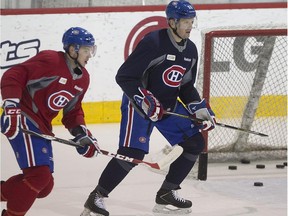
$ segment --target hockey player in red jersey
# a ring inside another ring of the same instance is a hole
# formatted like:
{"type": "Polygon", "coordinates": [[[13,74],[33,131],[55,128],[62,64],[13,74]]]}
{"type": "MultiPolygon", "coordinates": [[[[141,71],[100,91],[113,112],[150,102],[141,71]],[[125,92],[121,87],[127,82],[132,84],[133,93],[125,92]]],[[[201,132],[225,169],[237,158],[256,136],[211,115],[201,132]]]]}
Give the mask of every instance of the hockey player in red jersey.
{"type": "MultiPolygon", "coordinates": [[[[189,38],[196,12],[193,6],[187,1],[170,1],[166,9],[167,20],[169,27],[151,32],[144,36],[135,49],[119,69],[116,76],[116,82],[122,89],[124,93],[122,98],[121,111],[120,141],[117,153],[142,160],[149,151],[149,142],[152,131],[156,128],[165,138],[171,146],[178,145],[183,148],[183,153],[170,165],[168,173],[156,194],[154,212],[180,215],[191,211],[192,202],[177,195],[182,183],[192,168],[204,146],[204,139],[199,130],[212,130],[215,125],[214,114],[205,99],[201,99],[195,87],[195,83],[197,70],[198,54],[196,46],[189,38]],[[175,116],[165,115],[165,111],[172,111],[184,115],[192,115],[204,120],[203,124],[198,125],[190,120],[175,116]],[[179,97],[183,103],[178,102],[179,97]]],[[[105,208],[103,200],[120,184],[135,165],[112,158],[102,173],[95,189],[90,194],[84,205],[85,209],[80,216],[88,216],[92,212],[107,216],[109,213],[105,208]]]]}
{"type": "Polygon", "coordinates": [[[2,216],[24,216],[31,207],[37,198],[41,198],[45,197],[52,191],[54,166],[51,141],[41,138],[24,134],[20,128],[28,129],[40,133],[53,135],[51,121],[56,117],[60,110],[63,110],[63,114],[62,123],[75,138],[73,140],[83,146],[83,148],[77,148],[78,153],[88,158],[96,155],[99,149],[96,139],[86,127],[81,102],[88,88],[89,82],[89,75],[85,67],[89,59],[95,55],[96,49],[95,40],[92,34],[80,27],[72,27],[65,32],[62,39],[63,45],[65,52],[48,50],[42,51],[35,56],[28,60],[11,68],[4,73],[1,80],[1,93],[3,101],[3,112],[1,118],[1,131],[8,139],[14,151],[17,161],[22,173],[11,177],[5,181],[1,181],[1,201],[7,201],[7,209],[2,211],[2,216]]]}

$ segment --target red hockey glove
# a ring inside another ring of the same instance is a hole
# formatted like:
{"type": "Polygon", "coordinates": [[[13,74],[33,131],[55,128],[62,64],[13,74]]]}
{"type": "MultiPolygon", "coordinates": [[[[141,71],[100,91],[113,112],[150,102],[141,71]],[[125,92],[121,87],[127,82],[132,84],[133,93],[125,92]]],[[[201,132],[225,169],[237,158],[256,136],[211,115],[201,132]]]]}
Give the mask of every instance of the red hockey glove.
{"type": "Polygon", "coordinates": [[[97,140],[86,127],[87,126],[82,125],[80,126],[79,127],[83,130],[79,133],[77,134],[73,140],[76,143],[83,147],[78,147],[76,148],[77,152],[85,157],[90,158],[99,153],[100,153],[100,148],[99,148],[97,140]]]}
{"type": "Polygon", "coordinates": [[[1,131],[9,140],[14,139],[17,135],[20,129],[21,123],[21,110],[19,107],[19,99],[6,99],[4,102],[3,107],[4,111],[2,115],[1,122],[1,131]]]}
{"type": "Polygon", "coordinates": [[[139,87],[138,89],[142,96],[136,95],[134,95],[134,99],[136,103],[139,107],[141,107],[145,114],[149,117],[151,121],[155,122],[159,120],[163,117],[163,112],[164,110],[161,103],[157,100],[151,92],[143,88],[139,87]]]}
{"type": "Polygon", "coordinates": [[[214,129],[216,124],[215,115],[211,108],[210,107],[209,103],[206,103],[205,99],[201,99],[203,100],[201,102],[197,102],[189,103],[187,106],[188,111],[191,113],[192,117],[204,120],[202,123],[201,129],[205,131],[208,131],[214,129]]]}

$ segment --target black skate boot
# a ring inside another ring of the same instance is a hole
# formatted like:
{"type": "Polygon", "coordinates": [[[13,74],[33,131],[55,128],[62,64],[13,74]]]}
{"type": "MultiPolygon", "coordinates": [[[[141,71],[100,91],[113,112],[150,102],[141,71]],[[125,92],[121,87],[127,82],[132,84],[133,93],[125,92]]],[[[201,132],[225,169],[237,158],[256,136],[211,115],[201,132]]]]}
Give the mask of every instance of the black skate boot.
{"type": "Polygon", "coordinates": [[[101,193],[97,191],[93,191],[89,196],[87,200],[84,205],[85,209],[84,210],[81,214],[80,216],[88,216],[92,215],[89,213],[93,213],[97,215],[95,216],[109,216],[109,212],[106,210],[104,202],[104,197],[101,193]]]}
{"type": "Polygon", "coordinates": [[[6,211],[7,210],[3,209],[1,215],[1,216],[5,216],[4,215],[6,211]]]}
{"type": "Polygon", "coordinates": [[[160,189],[157,193],[155,201],[156,201],[156,204],[154,208],[153,207],[153,212],[158,213],[166,214],[170,214],[183,215],[191,213],[192,202],[183,198],[179,197],[176,190],[168,190],[160,189]]]}

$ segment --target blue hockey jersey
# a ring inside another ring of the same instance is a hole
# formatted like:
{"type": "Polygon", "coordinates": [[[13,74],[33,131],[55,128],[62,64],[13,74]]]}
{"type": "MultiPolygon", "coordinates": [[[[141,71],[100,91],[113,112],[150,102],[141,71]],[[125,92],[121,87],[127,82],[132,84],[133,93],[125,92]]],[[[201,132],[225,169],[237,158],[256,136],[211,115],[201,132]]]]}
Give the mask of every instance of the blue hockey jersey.
{"type": "Polygon", "coordinates": [[[196,46],[191,40],[187,39],[180,44],[176,43],[171,33],[168,29],[161,29],[148,33],[139,43],[135,49],[121,66],[118,71],[116,77],[116,81],[133,103],[133,95],[141,95],[137,87],[143,87],[149,90],[162,104],[165,110],[173,112],[178,96],[185,105],[193,101],[200,101],[200,97],[194,85],[196,77],[197,71],[198,54],[196,46]]]}

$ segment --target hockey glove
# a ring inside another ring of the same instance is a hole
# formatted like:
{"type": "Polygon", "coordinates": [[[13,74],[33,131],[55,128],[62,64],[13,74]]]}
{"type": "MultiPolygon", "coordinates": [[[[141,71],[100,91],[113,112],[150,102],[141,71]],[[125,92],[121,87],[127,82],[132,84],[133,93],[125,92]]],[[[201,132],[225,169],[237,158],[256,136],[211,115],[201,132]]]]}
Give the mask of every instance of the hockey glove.
{"type": "Polygon", "coordinates": [[[141,107],[145,114],[149,117],[151,121],[155,122],[159,120],[163,117],[163,110],[164,112],[162,105],[154,96],[151,92],[143,88],[139,87],[138,89],[142,96],[136,95],[134,95],[134,99],[136,103],[139,107],[141,107]]]}
{"type": "MultiPolygon", "coordinates": [[[[81,129],[80,131],[81,132],[77,134],[73,140],[76,144],[80,145],[82,147],[76,147],[77,152],[85,157],[90,158],[94,156],[96,154],[100,153],[100,148],[99,148],[97,140],[86,127],[87,126],[82,125],[77,127],[81,129]]],[[[77,130],[79,130],[78,128],[77,130]]]]}
{"type": "Polygon", "coordinates": [[[4,101],[3,108],[3,112],[1,122],[1,131],[9,140],[14,139],[17,135],[20,129],[21,123],[21,110],[19,107],[19,99],[13,99],[7,99],[4,101]]]}
{"type": "Polygon", "coordinates": [[[215,115],[211,108],[210,107],[209,103],[206,103],[205,99],[201,99],[203,100],[200,102],[193,102],[188,104],[187,107],[188,110],[192,116],[192,117],[204,120],[202,123],[201,128],[202,130],[207,131],[214,129],[216,124],[215,115]]]}

